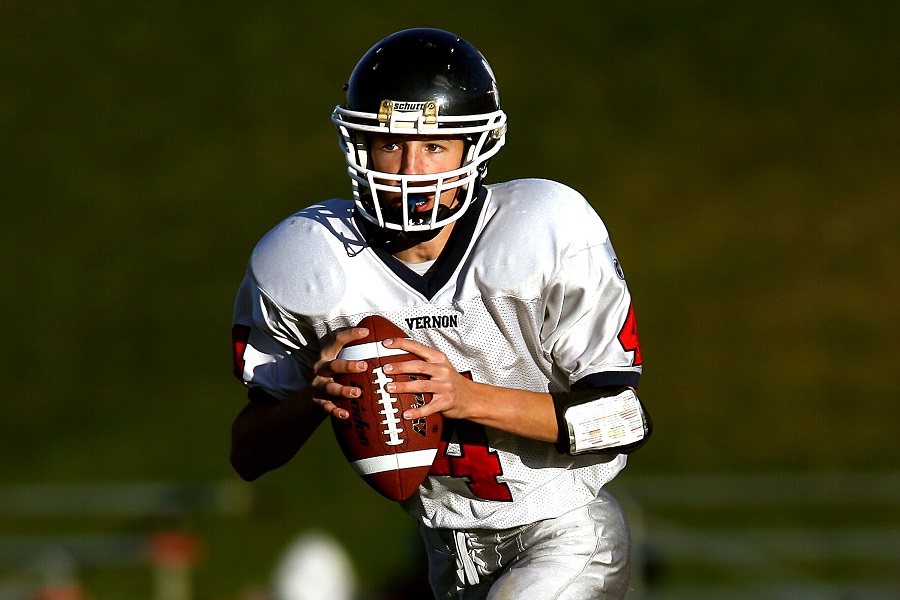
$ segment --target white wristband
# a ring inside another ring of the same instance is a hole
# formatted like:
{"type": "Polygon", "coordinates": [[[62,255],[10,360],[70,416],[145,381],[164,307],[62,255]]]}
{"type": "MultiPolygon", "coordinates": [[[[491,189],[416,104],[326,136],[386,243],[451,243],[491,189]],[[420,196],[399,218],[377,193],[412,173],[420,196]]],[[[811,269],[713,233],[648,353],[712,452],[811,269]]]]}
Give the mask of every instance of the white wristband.
{"type": "Polygon", "coordinates": [[[568,429],[570,445],[570,454],[578,454],[587,452],[607,450],[622,446],[628,446],[643,441],[647,432],[647,423],[643,408],[634,391],[629,388],[614,396],[598,398],[567,408],[563,414],[568,429]]]}

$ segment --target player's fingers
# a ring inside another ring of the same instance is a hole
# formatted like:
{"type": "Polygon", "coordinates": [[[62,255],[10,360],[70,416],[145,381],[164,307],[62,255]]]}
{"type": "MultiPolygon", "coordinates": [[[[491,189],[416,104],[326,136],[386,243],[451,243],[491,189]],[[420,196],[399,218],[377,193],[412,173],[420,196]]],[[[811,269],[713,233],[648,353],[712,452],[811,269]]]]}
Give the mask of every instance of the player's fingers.
{"type": "Polygon", "coordinates": [[[385,390],[392,394],[432,394],[442,388],[439,384],[429,378],[414,378],[407,381],[392,381],[385,384],[385,390]]]}
{"type": "Polygon", "coordinates": [[[405,360],[394,363],[388,363],[382,366],[383,371],[388,374],[395,375],[403,374],[410,375],[416,374],[423,375],[430,377],[435,373],[431,363],[423,360],[405,360]]]}
{"type": "Polygon", "coordinates": [[[365,361],[339,359],[318,361],[314,367],[314,371],[317,376],[328,378],[338,374],[345,374],[366,372],[368,366],[365,361]]]}
{"type": "Polygon", "coordinates": [[[446,355],[440,351],[410,339],[406,338],[391,338],[383,342],[386,347],[391,348],[399,349],[416,355],[428,362],[437,363],[448,362],[446,355]]]}
{"type": "Polygon", "coordinates": [[[422,406],[408,409],[402,414],[402,418],[409,420],[413,420],[427,417],[436,413],[442,413],[447,418],[457,418],[456,415],[463,414],[456,408],[454,400],[450,396],[440,395],[436,395],[429,401],[422,406]]]}
{"type": "Polygon", "coordinates": [[[352,386],[346,386],[331,380],[329,380],[316,387],[321,393],[320,395],[327,399],[332,397],[341,398],[352,398],[359,397],[361,391],[358,387],[352,386]]]}
{"type": "Polygon", "coordinates": [[[352,342],[363,338],[367,336],[370,331],[366,328],[350,328],[336,332],[329,342],[323,345],[320,354],[321,360],[331,360],[337,357],[343,347],[352,342]]]}
{"type": "Polygon", "coordinates": [[[413,420],[427,417],[435,413],[440,411],[438,406],[435,406],[433,402],[429,402],[420,407],[406,410],[402,415],[402,418],[406,420],[413,420]]]}
{"type": "Polygon", "coordinates": [[[352,328],[337,332],[332,339],[322,349],[320,353],[320,360],[314,364],[314,373],[318,376],[328,378],[341,373],[358,373],[367,370],[367,364],[363,361],[352,361],[336,358],[344,346],[356,340],[366,337],[369,332],[367,328],[352,328]]]}
{"type": "Polygon", "coordinates": [[[461,377],[449,362],[432,362],[424,360],[408,360],[385,364],[382,368],[385,373],[391,375],[422,375],[432,380],[452,380],[457,377],[461,377]]]}
{"type": "Polygon", "coordinates": [[[350,416],[348,411],[336,405],[331,401],[323,399],[314,399],[314,402],[318,404],[322,410],[331,416],[340,419],[346,419],[350,416]]]}
{"type": "Polygon", "coordinates": [[[313,395],[320,403],[328,401],[331,398],[353,398],[357,397],[361,394],[361,390],[355,386],[347,386],[335,381],[332,377],[320,375],[314,378],[311,386],[314,391],[313,395]]]}

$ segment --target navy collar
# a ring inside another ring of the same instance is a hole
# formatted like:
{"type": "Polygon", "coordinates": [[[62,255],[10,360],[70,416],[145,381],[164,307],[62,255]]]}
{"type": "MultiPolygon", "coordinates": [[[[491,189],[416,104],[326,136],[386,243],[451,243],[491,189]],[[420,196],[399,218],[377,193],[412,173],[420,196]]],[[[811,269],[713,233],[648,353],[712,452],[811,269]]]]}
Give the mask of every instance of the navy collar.
{"type": "Polygon", "coordinates": [[[434,265],[426,274],[420,275],[413,271],[401,261],[393,256],[378,239],[380,232],[370,223],[358,215],[354,215],[358,226],[372,249],[383,263],[408,285],[430,300],[452,277],[467,252],[474,236],[487,193],[483,187],[462,216],[456,221],[454,228],[446,244],[434,265]]]}

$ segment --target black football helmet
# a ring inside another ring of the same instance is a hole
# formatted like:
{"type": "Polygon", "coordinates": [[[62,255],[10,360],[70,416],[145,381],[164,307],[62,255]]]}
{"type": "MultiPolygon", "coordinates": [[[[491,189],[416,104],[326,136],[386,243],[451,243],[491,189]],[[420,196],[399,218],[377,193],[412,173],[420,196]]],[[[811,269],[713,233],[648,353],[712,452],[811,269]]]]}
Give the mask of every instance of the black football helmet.
{"type": "Polygon", "coordinates": [[[381,228],[409,234],[413,232],[434,232],[461,217],[476,195],[486,174],[488,162],[505,143],[506,115],[500,108],[497,83],[489,64],[476,48],[455,34],[436,29],[421,28],[401,31],[378,42],[358,62],[345,89],[345,103],[334,108],[332,119],[338,131],[340,145],[345,154],[357,209],[362,216],[381,228]],[[368,159],[368,138],[372,132],[418,135],[463,136],[467,144],[463,164],[451,171],[424,175],[393,174],[371,170],[368,159]],[[433,194],[438,197],[448,189],[457,189],[456,205],[451,211],[435,202],[433,210],[423,216],[411,214],[411,208],[422,195],[433,194]],[[379,199],[379,193],[402,193],[401,210],[388,210],[379,199]]]}

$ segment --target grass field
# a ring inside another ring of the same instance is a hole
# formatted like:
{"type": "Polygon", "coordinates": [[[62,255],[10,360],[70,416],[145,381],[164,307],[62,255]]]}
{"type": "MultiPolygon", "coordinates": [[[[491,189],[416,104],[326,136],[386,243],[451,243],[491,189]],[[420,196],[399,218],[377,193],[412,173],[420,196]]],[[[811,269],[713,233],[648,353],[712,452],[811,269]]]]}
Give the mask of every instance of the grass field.
{"type": "MultiPolygon", "coordinates": [[[[0,491],[16,485],[135,482],[238,483],[227,462],[229,426],[244,398],[230,374],[229,334],[232,302],[251,248],[268,227],[307,203],[350,193],[329,114],[355,61],[372,43],[395,29],[423,24],[451,29],[475,43],[492,62],[510,120],[508,145],[492,163],[490,181],[533,175],[565,181],[586,195],[607,222],[635,298],[646,365],[641,390],[657,425],[653,441],[636,455],[619,483],[627,488],[628,477],[771,473],[879,473],[898,469],[900,449],[896,439],[900,322],[900,169],[900,44],[894,31],[900,12],[896,2],[600,2],[590,11],[581,2],[459,2],[447,8],[400,1],[381,14],[368,3],[299,5],[271,0],[223,6],[209,2],[114,3],[101,1],[33,3],[11,0],[0,5],[0,257],[6,369],[0,421],[0,491]]],[[[408,565],[414,552],[412,522],[356,479],[324,430],[290,466],[245,486],[256,498],[251,508],[235,515],[189,509],[177,522],[203,539],[207,551],[194,576],[197,600],[231,600],[267,580],[280,553],[297,532],[326,527],[350,547],[364,583],[372,588],[408,565]]],[[[26,536],[146,533],[169,524],[161,515],[77,518],[15,516],[0,503],[0,544],[26,536]]],[[[92,600],[137,600],[151,596],[152,576],[145,566],[86,569],[92,600]]],[[[859,511],[822,511],[787,505],[739,516],[755,525],[855,524],[859,511]]],[[[662,507],[659,523],[683,517],[691,527],[732,523],[734,512],[662,507]]],[[[864,514],[865,527],[898,529],[897,505],[864,514]]],[[[0,552],[0,584],[22,580],[23,566],[0,552]]],[[[828,562],[803,574],[813,580],[834,577],[828,562]]],[[[704,572],[668,572],[671,581],[703,580],[704,572]]]]}

